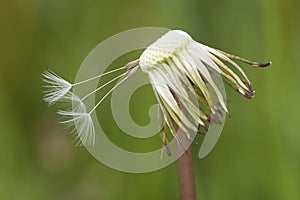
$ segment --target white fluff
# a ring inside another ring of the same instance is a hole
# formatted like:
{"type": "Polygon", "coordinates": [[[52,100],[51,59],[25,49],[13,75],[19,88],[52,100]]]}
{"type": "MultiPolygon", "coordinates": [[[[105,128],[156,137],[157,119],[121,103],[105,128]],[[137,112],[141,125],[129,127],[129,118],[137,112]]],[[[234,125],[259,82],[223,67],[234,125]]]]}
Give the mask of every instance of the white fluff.
{"type": "Polygon", "coordinates": [[[79,139],[77,144],[82,144],[94,146],[95,144],[96,136],[93,121],[91,115],[95,110],[108,95],[119,85],[124,81],[125,81],[127,77],[124,78],[118,83],[107,93],[99,101],[96,106],[89,111],[87,111],[86,107],[83,101],[88,97],[106,86],[119,79],[129,74],[126,72],[121,74],[94,90],[90,92],[82,98],[78,96],[71,92],[72,87],[76,85],[83,84],[87,82],[108,74],[124,69],[124,67],[116,69],[91,78],[74,84],[72,84],[50,71],[45,71],[43,74],[43,79],[46,84],[47,82],[46,89],[44,99],[49,105],[59,102],[72,102],[72,108],[68,111],[62,110],[58,111],[58,114],[68,118],[60,123],[71,125],[76,127],[72,130],[78,132],[75,140],[79,139]]]}
{"type": "Polygon", "coordinates": [[[43,81],[48,84],[44,86],[46,89],[44,92],[44,101],[51,105],[55,103],[61,99],[69,92],[72,87],[72,84],[65,80],[60,77],[53,72],[49,71],[45,71],[42,75],[43,75],[43,81]]]}

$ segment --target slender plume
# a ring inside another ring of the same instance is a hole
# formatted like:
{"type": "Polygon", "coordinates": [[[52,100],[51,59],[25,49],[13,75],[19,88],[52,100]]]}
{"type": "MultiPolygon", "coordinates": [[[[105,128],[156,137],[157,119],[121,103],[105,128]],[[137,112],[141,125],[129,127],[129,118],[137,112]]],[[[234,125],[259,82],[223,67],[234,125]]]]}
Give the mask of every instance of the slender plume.
{"type": "Polygon", "coordinates": [[[59,110],[58,114],[67,118],[67,119],[61,122],[62,123],[71,126],[75,125],[74,132],[78,133],[74,140],[77,141],[77,145],[81,145],[84,144],[94,146],[96,141],[96,135],[93,120],[91,115],[96,109],[114,89],[118,87],[122,83],[130,76],[135,73],[138,68],[139,61],[137,60],[129,63],[123,67],[109,71],[91,78],[75,83],[71,83],[65,80],[53,72],[49,71],[45,71],[43,74],[43,79],[46,84],[44,87],[46,88],[44,99],[49,105],[60,102],[72,102],[72,108],[68,110],[59,110]],[[87,94],[81,98],[75,94],[71,91],[74,86],[81,85],[106,75],[122,70],[127,68],[127,71],[115,77],[87,94]],[[87,109],[83,101],[93,94],[99,91],[105,87],[118,80],[121,80],[107,92],[89,112],[87,109]]]}

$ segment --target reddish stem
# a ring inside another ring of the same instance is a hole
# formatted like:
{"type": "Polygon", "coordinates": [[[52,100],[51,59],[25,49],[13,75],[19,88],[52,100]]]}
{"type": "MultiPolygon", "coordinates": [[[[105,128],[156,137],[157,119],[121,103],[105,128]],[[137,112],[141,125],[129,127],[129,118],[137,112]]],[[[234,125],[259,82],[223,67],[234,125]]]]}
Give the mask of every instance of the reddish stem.
{"type": "MultiPolygon", "coordinates": [[[[178,167],[179,185],[181,200],[196,200],[196,189],[195,185],[194,174],[192,158],[192,151],[190,143],[191,143],[191,140],[187,138],[186,134],[181,130],[179,129],[177,132],[180,139],[181,143],[176,145],[177,155],[183,154],[178,158],[177,163],[178,167]]],[[[174,124],[177,129],[178,127],[174,122],[174,124]]]]}
{"type": "MultiPolygon", "coordinates": [[[[186,133],[179,128],[177,124],[173,121],[173,126],[177,132],[177,136],[180,140],[180,144],[177,143],[176,147],[177,155],[182,155],[178,158],[177,162],[178,166],[179,188],[180,192],[181,200],[196,200],[196,189],[194,177],[194,173],[192,159],[192,151],[191,146],[192,140],[187,137],[186,133]]],[[[179,103],[180,106],[184,114],[186,114],[187,110],[179,103]]],[[[177,102],[178,102],[178,97],[177,99],[176,95],[174,96],[177,102]]]]}
{"type": "Polygon", "coordinates": [[[194,173],[192,161],[192,154],[191,145],[182,156],[177,160],[178,166],[179,184],[180,190],[181,200],[196,200],[196,190],[194,178],[194,173]]]}

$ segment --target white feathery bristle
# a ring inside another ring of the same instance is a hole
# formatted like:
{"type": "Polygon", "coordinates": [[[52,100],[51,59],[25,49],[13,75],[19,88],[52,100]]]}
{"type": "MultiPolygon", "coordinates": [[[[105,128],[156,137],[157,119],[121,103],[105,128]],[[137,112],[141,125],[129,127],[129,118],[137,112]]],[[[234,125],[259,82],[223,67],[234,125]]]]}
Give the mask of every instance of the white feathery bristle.
{"type": "Polygon", "coordinates": [[[65,123],[70,124],[70,123],[74,124],[77,131],[77,135],[75,139],[79,138],[80,142],[83,144],[94,146],[95,142],[95,131],[93,122],[90,114],[86,113],[78,113],[70,111],[59,111],[58,113],[61,115],[65,116],[69,116],[73,117],[72,119],[61,122],[61,123],[65,123]]]}
{"type": "Polygon", "coordinates": [[[73,125],[74,123],[75,127],[74,132],[75,130],[77,131],[77,135],[75,139],[79,139],[80,140],[78,144],[82,143],[83,144],[94,146],[95,142],[95,131],[93,121],[90,113],[88,113],[87,114],[85,105],[78,96],[74,95],[75,94],[73,94],[67,95],[67,98],[72,98],[73,107],[72,111],[58,111],[58,114],[68,117],[72,117],[71,119],[63,121],[61,123],[73,125]]]}
{"type": "Polygon", "coordinates": [[[53,72],[49,71],[45,71],[43,74],[43,80],[47,85],[43,86],[48,89],[46,89],[44,97],[44,101],[51,105],[55,103],[65,96],[70,90],[72,88],[72,84],[65,80],[60,77],[53,72]]]}
{"type": "Polygon", "coordinates": [[[78,96],[71,92],[68,92],[64,98],[66,100],[72,102],[72,108],[73,112],[80,113],[87,113],[85,104],[83,102],[78,96]]]}

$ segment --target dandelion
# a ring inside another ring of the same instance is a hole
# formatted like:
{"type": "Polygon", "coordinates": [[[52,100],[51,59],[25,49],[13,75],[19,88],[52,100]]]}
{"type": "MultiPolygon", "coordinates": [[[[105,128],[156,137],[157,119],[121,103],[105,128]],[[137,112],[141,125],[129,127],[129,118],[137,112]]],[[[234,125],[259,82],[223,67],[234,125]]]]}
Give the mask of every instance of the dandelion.
{"type": "Polygon", "coordinates": [[[161,109],[166,123],[170,128],[172,134],[176,138],[176,131],[173,122],[186,133],[189,138],[188,129],[200,133],[200,126],[206,131],[209,122],[213,122],[220,123],[219,117],[222,113],[221,110],[226,112],[229,115],[224,99],[213,78],[212,70],[221,75],[231,86],[248,99],[252,99],[254,95],[250,81],[243,70],[231,59],[234,59],[249,64],[254,67],[266,67],[272,63],[259,63],[250,61],[212,48],[195,41],[185,32],[178,30],[168,32],[147,48],[141,55],[139,64],[142,71],[148,75],[161,109]],[[201,104],[205,105],[207,109],[202,110],[191,101],[188,95],[187,91],[193,91],[201,104]],[[181,106],[183,106],[188,114],[192,117],[192,123],[182,111],[181,106]],[[236,73],[224,63],[228,64],[239,72],[240,76],[236,73]],[[217,96],[217,101],[213,102],[213,94],[217,96]],[[208,90],[210,86],[213,90],[208,90]]]}
{"type": "MultiPolygon", "coordinates": [[[[173,30],[166,33],[145,49],[140,58],[127,64],[123,67],[113,70],[77,83],[70,83],[52,72],[47,72],[43,73],[46,90],[44,100],[51,105],[62,100],[69,100],[77,102],[71,111],[59,111],[58,113],[64,116],[68,116],[72,118],[63,123],[77,123],[76,129],[78,133],[77,137],[83,144],[95,145],[95,131],[91,115],[109,94],[140,68],[148,76],[161,110],[164,121],[169,128],[172,135],[180,142],[177,136],[175,125],[184,131],[188,138],[190,130],[199,133],[206,132],[210,123],[220,123],[219,117],[221,116],[223,111],[229,114],[224,98],[214,79],[214,73],[220,75],[228,84],[242,95],[248,99],[252,99],[254,95],[251,83],[246,74],[234,60],[240,61],[250,65],[256,68],[267,67],[272,63],[260,63],[254,62],[229,54],[194,41],[187,33],[179,30],[173,30]],[[70,91],[73,87],[120,70],[127,70],[83,97],[78,97],[70,91]],[[118,83],[109,90],[96,104],[89,112],[85,107],[84,100],[94,93],[95,93],[118,79],[118,83]],[[195,103],[190,96],[191,92],[199,101],[195,103]],[[186,113],[182,112],[182,108],[186,109],[186,113]],[[198,102],[202,105],[198,107],[198,102]]],[[[162,131],[163,145],[168,145],[165,126],[162,131]]]]}

